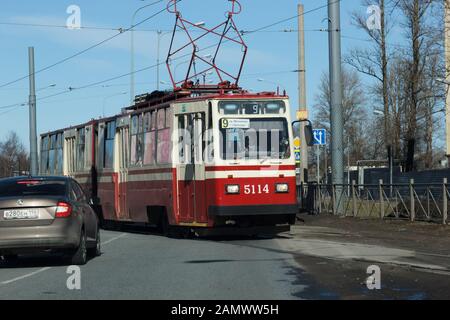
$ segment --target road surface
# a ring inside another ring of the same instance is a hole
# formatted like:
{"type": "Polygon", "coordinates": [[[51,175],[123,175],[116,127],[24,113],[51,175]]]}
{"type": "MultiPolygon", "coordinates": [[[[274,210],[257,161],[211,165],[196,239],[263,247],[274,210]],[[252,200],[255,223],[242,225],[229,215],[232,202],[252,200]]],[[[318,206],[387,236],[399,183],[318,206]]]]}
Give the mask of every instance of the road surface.
{"type": "Polygon", "coordinates": [[[295,299],[304,287],[298,281],[294,258],[289,253],[276,253],[246,245],[252,242],[274,242],[271,240],[215,241],[166,238],[158,235],[102,231],[103,255],[89,261],[87,265],[81,267],[81,290],[68,290],[66,284],[68,278],[67,267],[56,257],[25,257],[14,267],[0,267],[0,299],[181,299],[295,299]]]}
{"type": "Polygon", "coordinates": [[[284,234],[274,239],[223,239],[219,240],[173,239],[158,235],[133,232],[102,231],[103,255],[91,260],[81,268],[81,290],[69,290],[67,286],[68,268],[58,257],[39,256],[25,257],[15,266],[7,266],[0,263],[0,299],[164,299],[187,300],[221,299],[225,300],[248,299],[264,300],[295,299],[450,299],[450,272],[440,270],[438,265],[434,266],[432,261],[417,261],[409,251],[398,249],[343,242],[341,235],[334,240],[328,229],[295,227],[291,234],[284,234]],[[367,267],[374,264],[379,265],[382,272],[382,290],[372,291],[366,287],[367,267]]]}

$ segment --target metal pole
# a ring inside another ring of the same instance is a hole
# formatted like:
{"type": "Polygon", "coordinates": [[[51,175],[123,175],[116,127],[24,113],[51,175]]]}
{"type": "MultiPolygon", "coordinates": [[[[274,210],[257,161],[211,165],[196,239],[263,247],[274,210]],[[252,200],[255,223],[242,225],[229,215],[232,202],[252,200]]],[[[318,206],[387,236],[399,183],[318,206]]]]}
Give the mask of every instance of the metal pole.
{"type": "Polygon", "coordinates": [[[328,184],[328,152],[327,145],[325,145],[324,148],[324,160],[325,166],[324,164],[325,170],[325,184],[328,184]]]}
{"type": "Polygon", "coordinates": [[[317,184],[320,184],[320,147],[318,144],[316,147],[317,164],[317,170],[316,168],[317,174],[317,184]]]}
{"type": "Polygon", "coordinates": [[[159,30],[157,32],[157,88],[158,92],[160,88],[160,44],[162,32],[163,31],[159,30]]]}
{"type": "Polygon", "coordinates": [[[34,52],[34,47],[28,47],[29,63],[29,85],[30,89],[29,100],[29,119],[30,141],[30,175],[35,176],[38,174],[38,165],[37,142],[36,114],[36,102],[35,79],[35,75],[34,52]]]}
{"type": "Polygon", "coordinates": [[[409,184],[410,194],[410,218],[411,222],[414,222],[415,220],[415,198],[414,183],[414,179],[411,179],[409,184]]]}
{"type": "MultiPolygon", "coordinates": [[[[450,81],[450,0],[445,0],[445,35],[444,39],[445,45],[445,54],[446,78],[446,82],[449,83],[450,81]]],[[[446,98],[446,151],[448,163],[448,167],[450,167],[450,87],[447,85],[446,98]]]]}
{"type": "Polygon", "coordinates": [[[445,225],[447,224],[448,210],[448,201],[447,186],[447,182],[448,184],[447,178],[444,178],[443,181],[443,191],[442,189],[443,195],[443,211],[442,209],[443,217],[443,224],[445,225]]]}
{"type": "MultiPolygon", "coordinates": [[[[331,134],[332,174],[333,184],[337,184],[336,193],[336,198],[341,200],[342,187],[344,179],[344,162],[343,139],[343,118],[341,70],[341,40],[340,17],[340,1],[328,0],[329,32],[329,58],[330,64],[329,68],[330,78],[331,102],[331,134]]],[[[337,208],[338,214],[342,212],[341,208],[337,208]]]]}
{"type": "Polygon", "coordinates": [[[159,1],[155,1],[155,2],[145,5],[139,8],[133,13],[132,17],[130,33],[131,38],[130,49],[131,54],[130,73],[130,104],[132,105],[134,104],[135,94],[135,67],[134,46],[134,32],[135,20],[137,13],[141,11],[143,9],[157,4],[161,2],[159,1]]]}
{"type": "MultiPolygon", "coordinates": [[[[130,105],[134,105],[135,95],[135,70],[134,49],[134,30],[133,28],[130,32],[131,40],[131,46],[130,50],[131,52],[130,73],[130,105]]],[[[132,18],[132,26],[134,26],[134,22],[136,14],[137,14],[138,10],[134,13],[134,14],[132,18]]]]}
{"type": "Polygon", "coordinates": [[[350,195],[350,137],[348,134],[347,141],[347,177],[348,191],[348,195],[350,195]]]}
{"type": "MultiPolygon", "coordinates": [[[[303,4],[298,4],[298,40],[299,60],[298,65],[299,73],[298,71],[299,91],[299,111],[307,111],[306,90],[306,82],[305,59],[305,45],[304,22],[304,8],[303,4]]],[[[308,147],[306,141],[305,132],[305,122],[301,122],[300,127],[301,151],[300,177],[301,181],[305,181],[305,172],[308,168],[308,147]]]]}

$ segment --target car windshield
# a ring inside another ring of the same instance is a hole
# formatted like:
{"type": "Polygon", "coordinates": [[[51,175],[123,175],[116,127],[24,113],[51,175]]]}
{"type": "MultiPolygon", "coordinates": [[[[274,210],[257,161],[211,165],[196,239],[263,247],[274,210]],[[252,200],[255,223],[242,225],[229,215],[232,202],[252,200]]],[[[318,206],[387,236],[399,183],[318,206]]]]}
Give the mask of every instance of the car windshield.
{"type": "Polygon", "coordinates": [[[66,193],[66,182],[59,180],[34,180],[14,180],[0,181],[0,197],[10,197],[37,196],[64,196],[66,193]]]}
{"type": "Polygon", "coordinates": [[[286,159],[290,157],[290,150],[289,137],[286,119],[278,118],[258,118],[256,119],[221,119],[220,123],[221,135],[221,157],[225,160],[250,159],[286,159]]]}

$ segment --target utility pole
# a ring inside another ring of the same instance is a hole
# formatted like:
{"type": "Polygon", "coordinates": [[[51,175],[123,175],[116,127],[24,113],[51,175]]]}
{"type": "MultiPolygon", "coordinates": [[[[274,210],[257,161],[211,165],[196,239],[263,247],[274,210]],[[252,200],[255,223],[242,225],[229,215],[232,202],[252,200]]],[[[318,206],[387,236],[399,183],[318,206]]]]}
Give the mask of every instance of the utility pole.
{"type": "MultiPolygon", "coordinates": [[[[307,112],[306,89],[306,82],[305,59],[305,46],[304,23],[304,8],[303,4],[298,4],[298,37],[299,63],[298,70],[299,92],[299,112],[307,112]]],[[[301,141],[300,150],[300,156],[301,160],[300,167],[300,181],[305,183],[308,166],[308,147],[306,142],[305,131],[306,122],[300,122],[300,143],[301,141]]]]}
{"type": "MultiPolygon", "coordinates": [[[[340,15],[340,1],[332,0],[328,0],[329,38],[329,66],[331,98],[331,141],[332,169],[332,183],[338,185],[336,189],[336,196],[337,202],[342,204],[342,187],[344,180],[344,161],[343,138],[343,117],[342,94],[341,55],[341,38],[340,15]]],[[[341,206],[334,211],[341,214],[341,206]]]]}
{"type": "Polygon", "coordinates": [[[317,177],[317,183],[319,186],[320,182],[320,145],[317,145],[316,148],[317,166],[316,170],[317,172],[316,171],[317,177]]]}
{"type": "Polygon", "coordinates": [[[30,141],[30,175],[34,176],[38,175],[38,164],[37,141],[36,116],[36,101],[35,78],[34,50],[34,47],[28,47],[29,63],[29,87],[30,91],[29,98],[29,119],[30,141]]]}
{"type": "MultiPolygon", "coordinates": [[[[450,84],[450,0],[445,0],[445,49],[446,82],[450,84]]],[[[447,85],[446,98],[446,154],[448,162],[448,166],[450,167],[450,87],[447,85]]]]}
{"type": "Polygon", "coordinates": [[[162,32],[163,31],[159,30],[157,32],[157,88],[158,92],[160,88],[160,44],[161,40],[162,32]]]}

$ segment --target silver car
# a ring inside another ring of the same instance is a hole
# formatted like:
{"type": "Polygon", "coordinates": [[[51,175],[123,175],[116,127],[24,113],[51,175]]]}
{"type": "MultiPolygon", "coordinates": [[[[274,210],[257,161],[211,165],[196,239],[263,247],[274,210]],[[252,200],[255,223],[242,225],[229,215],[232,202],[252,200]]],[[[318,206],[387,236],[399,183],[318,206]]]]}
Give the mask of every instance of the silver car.
{"type": "Polygon", "coordinates": [[[17,259],[19,254],[41,252],[62,252],[68,263],[76,265],[83,265],[87,262],[88,256],[96,256],[100,254],[100,236],[98,218],[79,184],[73,179],[66,177],[15,177],[17,178],[0,179],[0,254],[6,262],[11,262],[17,259]]]}

